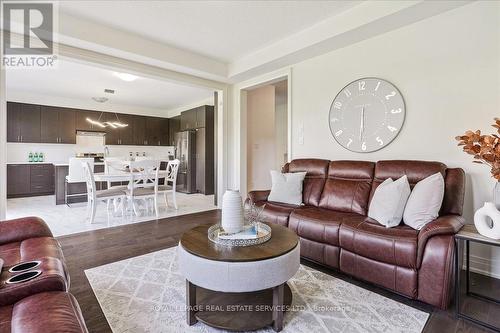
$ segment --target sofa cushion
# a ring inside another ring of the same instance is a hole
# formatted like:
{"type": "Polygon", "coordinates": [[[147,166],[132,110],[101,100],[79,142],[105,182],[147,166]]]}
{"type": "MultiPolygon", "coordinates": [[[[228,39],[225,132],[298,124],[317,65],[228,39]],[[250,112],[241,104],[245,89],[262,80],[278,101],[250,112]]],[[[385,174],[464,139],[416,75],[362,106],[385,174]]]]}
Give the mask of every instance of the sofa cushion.
{"type": "Polygon", "coordinates": [[[39,237],[27,239],[19,242],[8,243],[0,246],[0,256],[4,261],[4,266],[7,267],[12,266],[20,262],[38,259],[42,257],[51,257],[63,260],[63,254],[59,244],[55,238],[49,237],[39,237]]]}
{"type": "Polygon", "coordinates": [[[370,193],[375,163],[371,162],[357,161],[331,161],[329,167],[328,176],[319,203],[319,207],[338,211],[354,213],[366,215],[368,208],[368,201],[370,193]]]}
{"type": "Polygon", "coordinates": [[[289,223],[289,227],[297,233],[297,235],[303,238],[327,244],[338,246],[339,244],[339,228],[342,223],[351,223],[355,224],[360,223],[364,220],[364,216],[358,214],[352,213],[334,211],[315,207],[304,207],[293,211],[290,216],[289,223]]]}
{"type": "Polygon", "coordinates": [[[74,297],[70,294],[65,292],[44,292],[22,299],[13,306],[9,306],[0,308],[0,319],[3,323],[4,327],[9,329],[1,332],[10,332],[14,333],[29,332],[33,333],[42,332],[54,332],[75,333],[88,332],[78,304],[74,297]],[[8,322],[10,319],[10,326],[8,322]]]}
{"type": "Polygon", "coordinates": [[[367,218],[362,223],[356,224],[345,223],[341,226],[339,236],[340,246],[345,249],[351,252],[364,257],[394,265],[412,268],[417,268],[417,253],[418,231],[404,225],[391,228],[386,228],[373,219],[367,218]]]}
{"type": "Polygon", "coordinates": [[[282,171],[285,172],[307,172],[306,176],[303,183],[303,202],[305,205],[318,206],[321,195],[326,179],[330,161],[319,159],[295,159],[285,166],[282,171]]]}

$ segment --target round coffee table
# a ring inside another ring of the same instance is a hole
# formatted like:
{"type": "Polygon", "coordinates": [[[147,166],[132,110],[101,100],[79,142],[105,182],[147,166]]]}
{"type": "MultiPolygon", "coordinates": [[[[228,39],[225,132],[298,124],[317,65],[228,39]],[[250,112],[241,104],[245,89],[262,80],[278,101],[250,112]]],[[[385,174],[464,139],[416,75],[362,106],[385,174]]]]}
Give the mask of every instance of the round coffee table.
{"type": "Polygon", "coordinates": [[[251,331],[272,325],[275,331],[280,331],[283,327],[283,315],[292,300],[292,293],[286,282],[295,275],[300,265],[300,249],[299,240],[295,233],[287,228],[273,224],[269,224],[272,230],[272,238],[263,244],[245,247],[229,247],[216,244],[210,241],[207,236],[209,225],[202,225],[194,228],[183,234],[178,246],[179,268],[186,279],[187,324],[194,325],[198,320],[213,327],[234,331],[251,331]]]}

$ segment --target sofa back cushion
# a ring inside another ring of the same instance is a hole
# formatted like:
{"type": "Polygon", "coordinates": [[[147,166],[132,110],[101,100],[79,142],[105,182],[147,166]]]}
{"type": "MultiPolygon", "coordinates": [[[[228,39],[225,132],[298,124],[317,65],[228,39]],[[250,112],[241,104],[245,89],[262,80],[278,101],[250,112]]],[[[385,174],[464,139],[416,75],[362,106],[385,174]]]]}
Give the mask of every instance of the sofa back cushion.
{"type": "Polygon", "coordinates": [[[457,215],[462,215],[463,211],[465,188],[465,173],[463,169],[459,168],[449,168],[446,170],[445,185],[445,194],[443,199],[443,203],[441,207],[440,216],[452,214],[457,215]]]}
{"type": "Polygon", "coordinates": [[[283,172],[306,172],[306,176],[303,185],[303,203],[306,205],[318,206],[320,198],[326,179],[328,171],[329,161],[320,159],[295,159],[283,167],[283,172]]]}
{"type": "Polygon", "coordinates": [[[329,167],[328,176],[318,205],[322,208],[330,209],[338,211],[356,213],[366,215],[368,208],[369,197],[372,185],[375,163],[363,161],[331,161],[329,167]]]}
{"type": "Polygon", "coordinates": [[[440,162],[407,160],[386,160],[377,162],[375,168],[374,178],[370,195],[370,201],[376,189],[382,182],[388,178],[396,179],[404,175],[406,175],[411,188],[413,189],[416,183],[434,174],[440,172],[445,178],[446,174],[446,165],[440,162]]]}

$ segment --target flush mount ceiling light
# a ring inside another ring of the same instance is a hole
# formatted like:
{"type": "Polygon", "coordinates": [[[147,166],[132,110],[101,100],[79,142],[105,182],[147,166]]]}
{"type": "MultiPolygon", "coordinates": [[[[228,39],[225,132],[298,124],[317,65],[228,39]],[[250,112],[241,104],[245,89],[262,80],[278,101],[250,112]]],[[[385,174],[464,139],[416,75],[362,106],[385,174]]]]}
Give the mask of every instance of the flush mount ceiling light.
{"type": "Polygon", "coordinates": [[[137,79],[138,77],[138,76],[127,73],[114,72],[113,74],[117,77],[124,81],[129,82],[131,82],[137,79]]]}
{"type": "Polygon", "coordinates": [[[129,125],[119,121],[118,115],[115,112],[116,121],[104,121],[106,122],[101,121],[102,115],[103,117],[103,112],[102,112],[97,120],[92,119],[88,117],[87,116],[86,121],[94,125],[98,126],[102,128],[110,127],[114,129],[127,127],[129,125]]]}
{"type": "Polygon", "coordinates": [[[103,103],[109,100],[107,99],[109,98],[103,97],[92,97],[93,100],[99,103],[103,103]]]}

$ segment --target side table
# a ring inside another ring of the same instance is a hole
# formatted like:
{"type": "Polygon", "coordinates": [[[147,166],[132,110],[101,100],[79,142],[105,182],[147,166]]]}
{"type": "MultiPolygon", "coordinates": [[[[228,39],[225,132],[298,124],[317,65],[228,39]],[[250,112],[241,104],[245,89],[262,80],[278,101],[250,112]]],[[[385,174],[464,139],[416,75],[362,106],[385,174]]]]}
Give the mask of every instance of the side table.
{"type": "Polygon", "coordinates": [[[466,278],[466,295],[468,295],[483,300],[500,304],[500,299],[495,299],[491,297],[473,292],[470,289],[470,242],[474,242],[492,246],[500,246],[500,240],[496,240],[480,235],[475,226],[470,224],[464,226],[455,236],[455,278],[456,276],[455,291],[456,307],[455,312],[457,318],[461,318],[495,331],[500,330],[500,328],[479,320],[461,312],[460,307],[460,289],[461,283],[460,274],[462,265],[459,261],[459,242],[464,240],[465,244],[466,278]]]}

